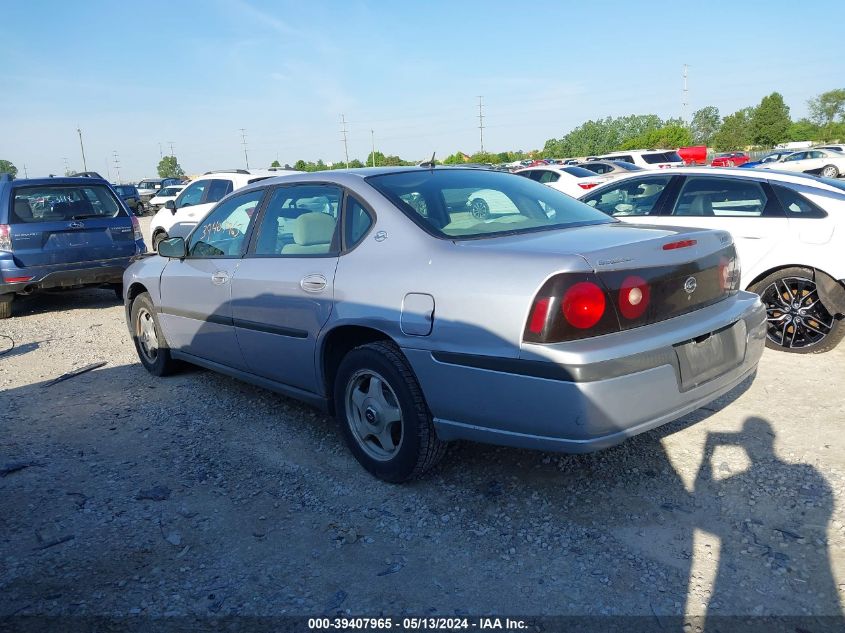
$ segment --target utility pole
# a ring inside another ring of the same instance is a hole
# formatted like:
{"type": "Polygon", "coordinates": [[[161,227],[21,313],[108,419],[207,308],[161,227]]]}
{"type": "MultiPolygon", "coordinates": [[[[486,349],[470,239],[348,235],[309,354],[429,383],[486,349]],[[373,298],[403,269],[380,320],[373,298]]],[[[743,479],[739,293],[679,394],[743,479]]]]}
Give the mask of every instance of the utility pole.
{"type": "Polygon", "coordinates": [[[160,158],[163,159],[163,154],[162,143],[160,142],[158,143],[160,152],[160,158]]]}
{"type": "Polygon", "coordinates": [[[25,178],[28,178],[28,173],[27,168],[25,163],[23,166],[23,168],[25,176],[25,178]]]}
{"type": "Polygon", "coordinates": [[[371,130],[372,152],[372,166],[374,167],[376,166],[375,161],[376,161],[375,154],[374,134],[374,130],[372,128],[371,130]]]}
{"type": "Polygon", "coordinates": [[[347,123],[345,120],[345,115],[341,113],[341,130],[343,137],[343,141],[345,153],[345,157],[346,169],[349,170],[348,147],[348,143],[347,134],[348,130],[347,127],[347,123]]]}
{"type": "Polygon", "coordinates": [[[81,129],[78,127],[77,131],[79,136],[80,145],[83,163],[83,171],[87,171],[87,164],[85,156],[84,148],[81,129]]]}
{"type": "Polygon", "coordinates": [[[682,120],[687,123],[688,111],[688,98],[687,75],[688,65],[684,63],[683,68],[683,82],[682,105],[682,120]]]}
{"type": "Polygon", "coordinates": [[[247,148],[246,135],[246,131],[243,127],[240,130],[242,138],[242,142],[247,170],[249,169],[248,155],[247,148]]]}
{"type": "Polygon", "coordinates": [[[170,147],[170,154],[171,156],[175,156],[174,147],[174,142],[170,141],[169,143],[170,147]]]}
{"type": "Polygon", "coordinates": [[[66,175],[70,172],[69,168],[68,159],[67,157],[63,157],[63,159],[65,167],[64,174],[66,175]]]}
{"type": "Polygon", "coordinates": [[[117,179],[117,183],[121,183],[120,172],[120,167],[118,154],[115,149],[113,152],[114,162],[116,173],[117,179]]]}
{"type": "Polygon", "coordinates": [[[484,154],[483,135],[483,131],[484,127],[483,122],[484,117],[483,112],[483,96],[478,96],[479,103],[478,104],[479,112],[478,116],[479,120],[480,140],[480,152],[484,154]]]}

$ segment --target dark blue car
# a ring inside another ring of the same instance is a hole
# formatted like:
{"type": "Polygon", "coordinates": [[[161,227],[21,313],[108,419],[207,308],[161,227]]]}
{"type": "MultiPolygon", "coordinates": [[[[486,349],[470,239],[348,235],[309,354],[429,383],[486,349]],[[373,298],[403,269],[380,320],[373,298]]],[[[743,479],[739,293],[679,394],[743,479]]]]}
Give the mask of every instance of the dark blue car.
{"type": "Polygon", "coordinates": [[[79,177],[11,180],[5,175],[0,175],[0,318],[10,317],[15,296],[27,295],[40,290],[97,286],[111,287],[121,296],[122,276],[132,257],[146,251],[139,223],[108,182],[99,178],[79,177]]]}

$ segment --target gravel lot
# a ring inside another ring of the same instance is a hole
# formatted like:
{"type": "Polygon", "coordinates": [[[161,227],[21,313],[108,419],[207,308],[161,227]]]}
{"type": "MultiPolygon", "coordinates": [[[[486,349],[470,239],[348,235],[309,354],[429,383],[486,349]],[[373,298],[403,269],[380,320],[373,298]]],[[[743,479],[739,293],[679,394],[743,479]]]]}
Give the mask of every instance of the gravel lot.
{"type": "Polygon", "coordinates": [[[27,298],[16,305],[17,317],[0,323],[0,332],[12,337],[16,347],[0,359],[0,614],[207,615],[244,614],[635,614],[658,618],[674,614],[840,614],[845,584],[845,443],[842,386],[845,382],[845,345],[822,357],[765,353],[756,381],[677,422],[595,455],[567,456],[467,444],[456,445],[430,477],[396,487],[373,479],[350,457],[332,419],[292,400],[197,368],[166,379],[154,379],[139,365],[113,292],[90,290],[27,298]],[[108,361],[102,368],[49,387],[46,381],[95,361],[108,361]]]}

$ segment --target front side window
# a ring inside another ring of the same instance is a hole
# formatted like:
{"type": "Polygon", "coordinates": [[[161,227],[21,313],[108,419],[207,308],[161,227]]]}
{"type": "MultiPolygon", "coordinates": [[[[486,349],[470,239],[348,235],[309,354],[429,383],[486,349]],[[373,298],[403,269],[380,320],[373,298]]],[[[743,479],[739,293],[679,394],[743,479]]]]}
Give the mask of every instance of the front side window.
{"type": "Polygon", "coordinates": [[[103,185],[71,186],[54,186],[19,187],[15,189],[12,201],[11,223],[45,222],[115,217],[121,213],[121,207],[109,188],[103,185]]]}
{"type": "Polygon", "coordinates": [[[188,252],[191,257],[205,258],[218,257],[237,257],[244,253],[249,226],[264,195],[264,189],[258,189],[229,199],[216,207],[191,234],[188,252]]]}
{"type": "Polygon", "coordinates": [[[759,183],[752,180],[702,177],[691,177],[686,179],[672,214],[676,216],[718,217],[758,217],[763,215],[767,202],[767,197],[759,183]]]}
{"type": "Polygon", "coordinates": [[[559,191],[530,180],[501,172],[481,170],[443,169],[400,172],[369,177],[367,181],[398,208],[438,237],[449,238],[476,238],[497,234],[556,229],[577,225],[605,223],[609,221],[607,217],[559,191]],[[413,191],[424,198],[428,212],[427,216],[421,217],[402,197],[413,191]]]}
{"type": "Polygon", "coordinates": [[[190,184],[181,194],[176,201],[176,207],[179,208],[200,204],[202,202],[205,191],[209,184],[210,180],[199,180],[190,184]]]}
{"type": "Polygon", "coordinates": [[[613,186],[607,187],[594,192],[582,199],[585,203],[610,216],[637,216],[653,214],[657,202],[672,178],[668,175],[661,175],[627,179],[619,182],[613,186]]]}
{"type": "Polygon", "coordinates": [[[802,160],[806,158],[806,152],[798,152],[793,154],[792,154],[783,159],[784,162],[802,160]]]}
{"type": "Polygon", "coordinates": [[[231,180],[216,179],[212,179],[208,187],[208,193],[205,201],[206,203],[217,202],[233,191],[233,184],[231,180]]]}
{"type": "Polygon", "coordinates": [[[256,255],[275,256],[329,255],[338,253],[337,225],[342,194],[342,190],[338,187],[325,185],[296,185],[276,189],[270,198],[259,229],[254,252],[256,255]]]}

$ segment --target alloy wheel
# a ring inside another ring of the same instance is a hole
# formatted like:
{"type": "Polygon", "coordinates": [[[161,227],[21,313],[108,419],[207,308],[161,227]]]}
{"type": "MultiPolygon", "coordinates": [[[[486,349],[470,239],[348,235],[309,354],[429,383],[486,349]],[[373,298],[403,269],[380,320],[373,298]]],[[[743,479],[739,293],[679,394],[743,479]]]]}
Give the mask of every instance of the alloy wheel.
{"type": "Polygon", "coordinates": [[[798,277],[788,277],[776,280],[764,289],[761,298],[767,309],[767,335],[770,341],[781,347],[793,349],[806,348],[819,344],[831,331],[834,325],[834,319],[822,305],[815,282],[809,279],[798,277]]]}
{"type": "Polygon", "coordinates": [[[471,213],[475,218],[480,219],[484,219],[488,217],[489,213],[489,207],[484,199],[476,198],[471,205],[471,213]]]}
{"type": "Polygon", "coordinates": [[[345,401],[346,415],[353,437],[367,455],[378,461],[387,461],[396,456],[400,449],[403,438],[402,414],[396,395],[390,385],[380,374],[368,369],[362,369],[353,374],[347,385],[345,401]]]}

